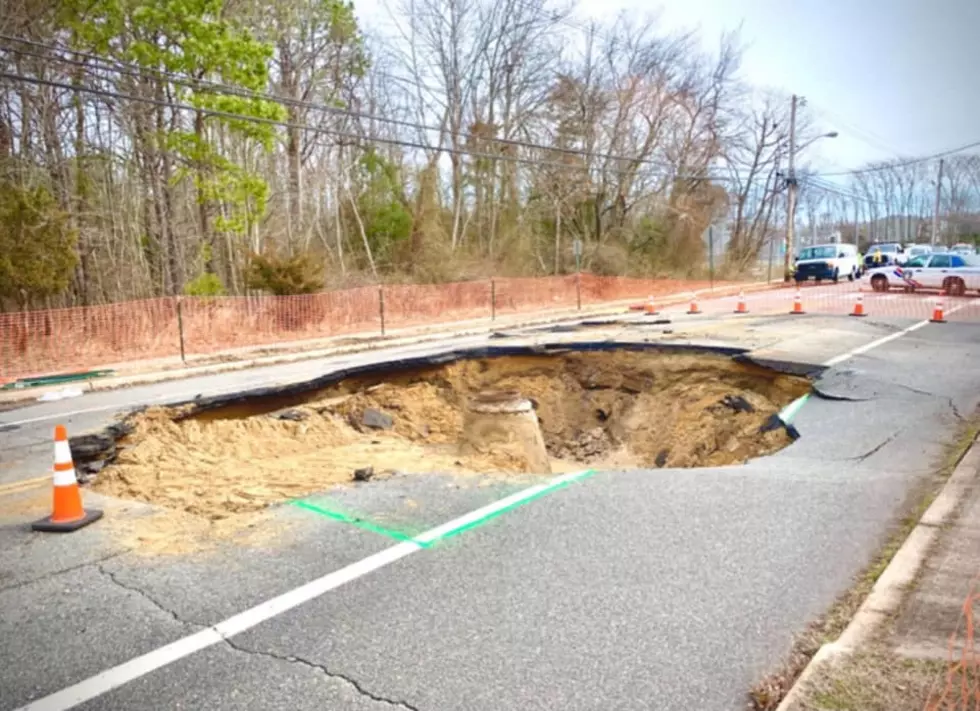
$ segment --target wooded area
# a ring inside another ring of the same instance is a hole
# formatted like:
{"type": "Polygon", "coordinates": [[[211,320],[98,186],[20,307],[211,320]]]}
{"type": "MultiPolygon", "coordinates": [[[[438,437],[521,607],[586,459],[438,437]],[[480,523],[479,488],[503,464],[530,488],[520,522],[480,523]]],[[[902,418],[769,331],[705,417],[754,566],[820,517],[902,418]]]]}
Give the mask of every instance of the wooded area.
{"type": "MultiPolygon", "coordinates": [[[[756,91],[739,77],[740,47],[736,36],[723,37],[709,54],[696,34],[665,33],[655,24],[622,17],[588,25],[573,19],[571,7],[546,0],[396,0],[378,27],[359,27],[352,5],[341,0],[66,0],[59,2],[7,0],[0,27],[0,309],[82,305],[179,294],[310,293],[326,288],[392,281],[435,282],[497,275],[557,275],[574,271],[573,241],[583,242],[582,268],[604,276],[698,276],[705,268],[704,232],[710,223],[726,228],[721,274],[737,274],[757,264],[762,248],[785,227],[784,179],[788,153],[789,99],[756,91]]],[[[862,239],[918,235],[931,216],[933,163],[900,161],[835,181],[801,172],[801,211],[813,224],[836,225],[862,239]]],[[[980,157],[947,158],[944,236],[980,233],[980,157]]],[[[798,116],[798,146],[812,135],[813,118],[798,116]]]]}

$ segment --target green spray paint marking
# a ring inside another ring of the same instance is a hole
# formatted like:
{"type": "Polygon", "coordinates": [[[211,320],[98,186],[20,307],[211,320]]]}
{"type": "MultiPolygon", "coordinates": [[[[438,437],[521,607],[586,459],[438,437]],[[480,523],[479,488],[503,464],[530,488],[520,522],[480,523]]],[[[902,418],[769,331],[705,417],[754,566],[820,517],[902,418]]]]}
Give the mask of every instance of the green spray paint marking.
{"type": "Polygon", "coordinates": [[[439,542],[486,524],[499,516],[591,476],[595,474],[596,470],[587,470],[575,474],[558,477],[547,484],[537,485],[518,493],[514,501],[472,520],[465,521],[454,527],[443,530],[443,527],[437,527],[428,533],[424,533],[414,537],[401,532],[382,527],[364,519],[339,511],[322,507],[303,500],[297,500],[290,503],[296,506],[343,523],[347,523],[372,532],[400,541],[413,543],[423,548],[428,548],[439,542]]]}
{"type": "Polygon", "coordinates": [[[410,535],[380,526],[362,518],[339,511],[322,507],[304,500],[297,500],[290,503],[298,507],[340,522],[347,523],[368,531],[400,541],[407,542],[413,542],[423,547],[428,547],[429,544],[416,541],[410,535]]]}
{"type": "Polygon", "coordinates": [[[778,417],[786,424],[790,424],[792,420],[810,397],[810,392],[792,402],[779,412],[778,417]]]}

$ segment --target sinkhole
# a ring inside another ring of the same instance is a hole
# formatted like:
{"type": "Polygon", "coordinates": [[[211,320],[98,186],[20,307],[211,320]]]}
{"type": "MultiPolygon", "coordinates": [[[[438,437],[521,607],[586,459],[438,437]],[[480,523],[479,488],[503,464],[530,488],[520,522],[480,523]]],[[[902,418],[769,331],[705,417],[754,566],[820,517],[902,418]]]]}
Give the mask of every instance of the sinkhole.
{"type": "Polygon", "coordinates": [[[809,381],[714,352],[616,349],[473,357],[385,370],[383,366],[329,384],[228,398],[227,402],[149,409],[131,416],[113,462],[99,473],[92,486],[99,491],[218,519],[327,489],[337,484],[404,473],[483,474],[549,474],[585,468],[689,468],[734,464],[778,450],[792,441],[783,428],[763,432],[762,425],[783,407],[810,389],[809,381]]]}

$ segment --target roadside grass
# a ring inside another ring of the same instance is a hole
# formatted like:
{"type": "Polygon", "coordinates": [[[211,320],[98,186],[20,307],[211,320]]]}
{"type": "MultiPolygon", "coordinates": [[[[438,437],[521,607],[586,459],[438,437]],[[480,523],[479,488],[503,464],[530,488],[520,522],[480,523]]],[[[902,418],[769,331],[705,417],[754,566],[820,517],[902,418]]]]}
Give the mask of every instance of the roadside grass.
{"type": "MultiPolygon", "coordinates": [[[[975,413],[969,418],[963,420],[954,439],[947,447],[934,473],[915,486],[905,499],[902,509],[905,513],[893,527],[879,550],[865,568],[857,575],[851,588],[844,592],[824,614],[813,621],[795,638],[788,657],[779,668],[759,681],[749,692],[748,708],[752,711],[774,711],[812,658],[822,646],[839,638],[894,556],[943,487],[980,432],[980,413],[975,413]]],[[[889,676],[875,663],[883,660],[884,652],[856,655],[858,661],[850,666],[852,675],[841,681],[841,692],[836,697],[830,694],[834,691],[833,680],[826,680],[830,687],[824,690],[824,706],[802,706],[798,708],[838,711],[877,709],[875,705],[835,706],[831,703],[850,703],[851,686],[860,686],[858,673],[862,668],[868,675],[867,683],[889,676]]],[[[894,657],[883,666],[887,668],[897,665],[905,670],[905,661],[894,657]]],[[[905,706],[885,705],[879,708],[897,711],[904,711],[905,706]]],[[[925,696],[910,708],[921,709],[925,696]]],[[[921,666],[927,666],[929,662],[915,662],[921,666]]]]}
{"type": "Polygon", "coordinates": [[[947,669],[946,663],[934,660],[913,660],[900,657],[878,644],[866,650],[827,662],[818,667],[815,673],[808,679],[803,697],[794,707],[794,711],[922,711],[934,686],[947,669]]]}

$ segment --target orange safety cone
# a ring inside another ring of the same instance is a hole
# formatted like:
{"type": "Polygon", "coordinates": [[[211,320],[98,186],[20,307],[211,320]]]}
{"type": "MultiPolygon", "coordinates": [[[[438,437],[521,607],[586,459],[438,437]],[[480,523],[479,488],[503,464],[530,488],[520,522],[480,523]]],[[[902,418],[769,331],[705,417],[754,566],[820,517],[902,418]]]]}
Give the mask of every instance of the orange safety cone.
{"type": "Polygon", "coordinates": [[[802,299],[800,290],[798,289],[795,296],[793,306],[790,312],[791,315],[801,315],[805,313],[802,306],[802,299]]]}
{"type": "Polygon", "coordinates": [[[692,295],[689,311],[686,313],[693,315],[702,313],[699,307],[696,295],[692,295]]]}
{"type": "Polygon", "coordinates": [[[33,530],[45,532],[72,532],[101,518],[104,512],[94,509],[86,511],[82,505],[81,494],[76,476],[66,430],[62,424],[55,427],[55,460],[53,470],[53,508],[51,516],[32,523],[33,530]]]}
{"type": "Polygon", "coordinates": [[[864,312],[863,302],[863,296],[859,292],[856,296],[853,312],[849,315],[857,317],[864,317],[868,315],[864,312]]]}
{"type": "Polygon", "coordinates": [[[934,306],[933,315],[929,322],[936,323],[946,323],[944,316],[944,304],[942,294],[936,301],[934,306]]]}
{"type": "Polygon", "coordinates": [[[644,311],[645,315],[656,315],[659,313],[656,308],[653,297],[651,295],[644,306],[644,311]]]}
{"type": "Polygon", "coordinates": [[[740,290],[738,297],[737,305],[734,313],[739,314],[749,313],[748,312],[746,301],[744,296],[744,292],[740,290]]]}

